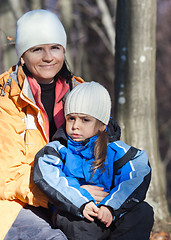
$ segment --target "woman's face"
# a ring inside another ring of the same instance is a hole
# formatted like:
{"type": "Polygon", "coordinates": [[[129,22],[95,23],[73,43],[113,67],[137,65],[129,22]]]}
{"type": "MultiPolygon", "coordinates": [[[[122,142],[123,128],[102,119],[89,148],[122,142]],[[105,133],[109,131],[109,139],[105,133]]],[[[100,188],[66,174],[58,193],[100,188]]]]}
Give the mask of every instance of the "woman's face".
{"type": "Polygon", "coordinates": [[[27,68],[31,73],[33,77],[37,82],[47,84],[53,82],[54,78],[54,77],[61,69],[63,65],[64,59],[64,49],[61,45],[57,44],[41,44],[43,45],[38,45],[29,49],[22,55],[21,59],[21,63],[26,65],[27,68]]]}

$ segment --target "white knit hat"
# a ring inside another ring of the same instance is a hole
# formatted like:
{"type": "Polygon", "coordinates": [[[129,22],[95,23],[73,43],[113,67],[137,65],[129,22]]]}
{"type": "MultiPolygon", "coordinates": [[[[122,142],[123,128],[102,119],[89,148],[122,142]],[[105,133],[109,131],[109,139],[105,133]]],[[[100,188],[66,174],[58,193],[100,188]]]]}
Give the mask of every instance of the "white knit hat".
{"type": "Polygon", "coordinates": [[[80,113],[89,115],[99,120],[105,124],[106,126],[108,123],[110,118],[111,108],[111,100],[108,92],[103,86],[96,82],[92,81],[93,82],[85,82],[76,86],[69,94],[66,99],[65,106],[64,105],[65,116],[72,113],[80,113]]]}
{"type": "Polygon", "coordinates": [[[66,50],[66,40],[67,42],[66,34],[65,30],[62,24],[56,15],[48,10],[39,9],[37,10],[33,10],[26,13],[17,21],[16,37],[16,41],[15,46],[18,58],[20,58],[24,52],[30,48],[40,44],[51,44],[56,43],[62,45],[66,50]]]}

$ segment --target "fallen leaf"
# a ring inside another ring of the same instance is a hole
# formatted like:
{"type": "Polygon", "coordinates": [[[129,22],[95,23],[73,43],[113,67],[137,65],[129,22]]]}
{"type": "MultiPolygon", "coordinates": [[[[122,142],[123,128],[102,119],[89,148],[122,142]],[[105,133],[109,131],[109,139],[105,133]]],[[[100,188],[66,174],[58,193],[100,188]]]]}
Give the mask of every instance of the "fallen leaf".
{"type": "Polygon", "coordinates": [[[13,39],[13,37],[9,36],[6,38],[10,41],[14,40],[13,39]]]}
{"type": "Polygon", "coordinates": [[[162,231],[163,232],[160,232],[152,233],[150,237],[150,240],[171,240],[170,234],[167,233],[162,231]]]}

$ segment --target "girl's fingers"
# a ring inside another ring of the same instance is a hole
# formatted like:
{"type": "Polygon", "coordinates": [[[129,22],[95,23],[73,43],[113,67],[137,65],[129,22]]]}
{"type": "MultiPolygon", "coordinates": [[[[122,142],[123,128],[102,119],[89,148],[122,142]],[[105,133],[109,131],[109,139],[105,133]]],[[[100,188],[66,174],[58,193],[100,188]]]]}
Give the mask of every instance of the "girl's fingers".
{"type": "Polygon", "coordinates": [[[99,215],[95,212],[92,212],[88,214],[92,216],[94,217],[97,217],[99,215]]]}
{"type": "Polygon", "coordinates": [[[103,212],[99,211],[97,217],[100,221],[102,218],[102,213],[103,212]]]}
{"type": "Polygon", "coordinates": [[[94,222],[92,221],[94,221],[94,217],[93,219],[89,214],[85,214],[84,217],[90,221],[94,222]]]}
{"type": "Polygon", "coordinates": [[[109,227],[111,225],[112,221],[112,219],[109,221],[108,222],[106,225],[106,227],[109,227]]]}
{"type": "Polygon", "coordinates": [[[91,211],[97,214],[99,210],[99,208],[95,205],[94,205],[92,210],[94,211],[91,211]]]}
{"type": "Polygon", "coordinates": [[[111,225],[113,218],[112,214],[111,213],[108,208],[107,208],[103,206],[101,206],[99,210],[97,218],[107,226],[105,227],[109,227],[111,225]]]}

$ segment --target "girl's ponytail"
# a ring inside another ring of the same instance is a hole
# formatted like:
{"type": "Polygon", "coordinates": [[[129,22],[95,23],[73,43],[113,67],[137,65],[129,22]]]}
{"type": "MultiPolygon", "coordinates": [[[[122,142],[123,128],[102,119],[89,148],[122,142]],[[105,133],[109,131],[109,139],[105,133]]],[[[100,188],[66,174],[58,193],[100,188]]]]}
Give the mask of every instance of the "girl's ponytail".
{"type": "Polygon", "coordinates": [[[93,177],[98,167],[99,168],[100,168],[103,173],[105,171],[104,164],[107,152],[108,137],[106,132],[104,131],[99,131],[98,133],[98,137],[95,143],[94,151],[94,155],[95,159],[92,165],[92,169],[93,171],[91,179],[93,177]]]}

